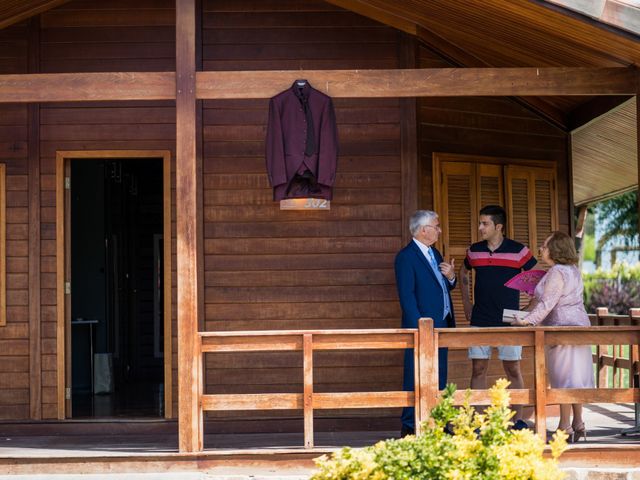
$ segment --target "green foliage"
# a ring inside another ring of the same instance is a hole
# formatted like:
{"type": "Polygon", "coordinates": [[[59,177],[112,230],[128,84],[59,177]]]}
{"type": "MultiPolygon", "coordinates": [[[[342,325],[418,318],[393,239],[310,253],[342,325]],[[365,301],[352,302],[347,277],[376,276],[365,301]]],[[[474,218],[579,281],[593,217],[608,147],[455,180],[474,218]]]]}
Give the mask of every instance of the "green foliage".
{"type": "Polygon", "coordinates": [[[583,242],[582,246],[583,252],[583,260],[595,262],[596,258],[596,244],[595,240],[594,235],[590,234],[585,234],[583,238],[583,242]]]}
{"type": "Polygon", "coordinates": [[[598,270],[588,274],[583,274],[584,292],[584,301],[587,312],[594,313],[597,307],[607,307],[610,313],[621,314],[627,314],[629,308],[640,307],[640,263],[633,266],[622,264],[617,264],[609,271],[598,270]]]}
{"type": "Polygon", "coordinates": [[[430,413],[430,419],[424,425],[422,435],[382,441],[373,446],[362,449],[345,448],[329,457],[323,456],[316,460],[319,471],[310,480],[417,480],[421,479],[444,480],[559,480],[565,475],[557,467],[557,459],[566,447],[566,434],[558,432],[551,443],[552,459],[543,458],[544,442],[529,430],[514,431],[509,429],[513,413],[509,407],[508,381],[501,378],[491,390],[491,406],[482,414],[478,414],[467,402],[459,409],[452,404],[456,386],[448,385],[440,402],[430,413]],[[444,432],[447,426],[453,430],[453,435],[444,432]]]}
{"type": "Polygon", "coordinates": [[[638,245],[639,236],[638,223],[638,193],[637,189],[596,204],[594,209],[597,223],[605,227],[605,234],[600,238],[598,247],[601,249],[609,242],[613,239],[620,239],[624,245],[638,245]]]}

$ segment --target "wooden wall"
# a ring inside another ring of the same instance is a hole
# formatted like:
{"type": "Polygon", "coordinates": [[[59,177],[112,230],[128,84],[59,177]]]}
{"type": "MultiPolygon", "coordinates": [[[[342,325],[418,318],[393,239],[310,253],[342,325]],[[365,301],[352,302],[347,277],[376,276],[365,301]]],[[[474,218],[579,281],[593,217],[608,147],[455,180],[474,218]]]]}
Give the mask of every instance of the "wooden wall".
{"type": "MultiPolygon", "coordinates": [[[[204,198],[206,330],[233,330],[399,327],[399,314],[393,270],[393,258],[401,246],[400,116],[398,99],[336,99],[335,104],[339,131],[340,153],[337,179],[330,211],[306,212],[280,211],[265,176],[264,145],[268,100],[210,101],[204,103],[204,198]]],[[[294,70],[332,68],[398,68],[398,34],[394,30],[319,1],[302,2],[249,0],[236,3],[208,0],[204,2],[203,58],[204,70],[249,69],[292,69],[291,84],[297,77],[294,70]]],[[[211,355],[207,356],[206,391],[219,393],[302,392],[302,356],[298,354],[211,355]]],[[[344,391],[400,388],[402,374],[400,352],[366,354],[347,352],[333,355],[317,354],[314,375],[317,391],[344,391]]],[[[247,413],[231,412],[223,416],[247,418],[247,413]]]]}
{"type": "MultiPolygon", "coordinates": [[[[528,160],[546,160],[551,167],[557,165],[559,225],[560,230],[569,232],[569,184],[567,134],[549,123],[513,99],[490,97],[444,98],[421,98],[418,102],[420,169],[419,203],[422,208],[433,208],[433,153],[439,152],[507,158],[514,159],[512,164],[524,164],[528,160]]],[[[471,364],[465,351],[450,352],[449,380],[463,388],[468,388],[471,364]]],[[[426,47],[418,49],[420,68],[446,68],[452,66],[426,47]]],[[[489,384],[504,375],[501,363],[495,360],[497,354],[494,350],[489,372],[489,384]]],[[[525,352],[523,367],[526,386],[533,386],[533,367],[529,353],[525,352]]],[[[466,323],[464,318],[455,318],[460,326],[466,323]]],[[[533,253],[537,253],[537,246],[530,246],[533,253]]]]}
{"type": "MultiPolygon", "coordinates": [[[[202,110],[204,206],[205,329],[210,331],[267,329],[396,327],[401,323],[393,271],[393,258],[402,245],[401,128],[401,108],[399,99],[335,99],[340,142],[339,169],[331,211],[307,212],[280,211],[268,187],[263,154],[268,104],[266,100],[206,101],[202,110]]],[[[398,68],[402,41],[397,31],[320,1],[202,0],[201,62],[203,70],[240,70],[291,69],[291,83],[299,69],[398,68]]],[[[132,149],[175,150],[175,110],[173,102],[112,102],[108,103],[48,104],[39,107],[41,279],[42,418],[56,418],[56,362],[55,153],[59,150],[132,149]]],[[[134,70],[171,72],[175,67],[174,0],[76,0],[39,16],[38,72],[134,70]]],[[[558,161],[559,168],[561,226],[569,229],[565,137],[530,112],[507,99],[438,99],[419,100],[420,174],[419,200],[422,207],[432,207],[431,152],[471,153],[558,161]]],[[[0,106],[0,161],[7,163],[9,326],[0,328],[0,418],[29,418],[28,191],[27,106],[0,106]]],[[[210,355],[207,359],[206,388],[209,393],[302,392],[301,355],[210,355]]],[[[317,391],[382,390],[400,388],[402,375],[401,352],[351,353],[317,354],[315,376],[317,391]]],[[[0,32],[0,69],[5,73],[27,71],[27,23],[0,32]]],[[[433,53],[420,49],[420,66],[448,66],[433,53]]],[[[175,321],[173,325],[174,415],[177,401],[175,321]]],[[[232,419],[255,418],[239,411],[220,415],[232,419]]],[[[279,429],[283,425],[272,423],[246,428],[279,429]]],[[[397,423],[396,410],[380,412],[397,423]]],[[[373,413],[354,411],[345,415],[371,417],[373,413]]],[[[301,414],[290,412],[285,415],[301,420],[301,414]]],[[[460,382],[466,381],[456,369],[460,382]]]]}
{"type": "MultiPolygon", "coordinates": [[[[0,328],[0,418],[29,418],[29,345],[28,232],[29,228],[28,191],[28,122],[27,105],[0,105],[0,162],[6,164],[6,235],[7,325],[0,328]]],[[[27,24],[22,24],[0,31],[0,73],[25,73],[27,69],[27,24]]]]}
{"type": "MultiPolygon", "coordinates": [[[[42,411],[44,419],[57,417],[55,345],[56,305],[55,210],[55,157],[58,150],[169,150],[174,157],[175,145],[175,102],[103,102],[99,103],[78,103],[42,104],[40,110],[41,225],[42,245],[42,277],[43,373],[42,411]]],[[[44,73],[76,71],[86,72],[109,71],[171,71],[175,69],[175,13],[173,0],[141,0],[133,3],[119,0],[86,0],[72,2],[40,15],[40,53],[39,70],[44,73]]],[[[175,270],[175,254],[171,265],[175,270]]],[[[172,217],[175,223],[175,211],[172,217]]]]}

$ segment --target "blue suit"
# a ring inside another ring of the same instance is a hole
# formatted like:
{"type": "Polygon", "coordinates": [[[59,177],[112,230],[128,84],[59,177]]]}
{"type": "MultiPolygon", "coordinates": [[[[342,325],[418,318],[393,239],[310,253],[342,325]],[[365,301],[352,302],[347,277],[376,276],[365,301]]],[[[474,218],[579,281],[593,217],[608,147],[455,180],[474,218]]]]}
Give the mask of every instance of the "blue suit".
{"type": "MultiPolygon", "coordinates": [[[[445,309],[444,304],[443,288],[437,275],[442,275],[438,270],[437,274],[413,239],[409,244],[398,253],[395,260],[395,269],[397,289],[402,310],[402,328],[418,328],[418,318],[429,317],[433,319],[435,328],[455,327],[453,312],[443,319],[445,309]]],[[[414,365],[413,350],[407,348],[404,359],[404,372],[403,391],[414,391],[414,365]]],[[[445,388],[447,377],[447,349],[442,347],[439,351],[439,389],[445,388]]],[[[402,409],[402,423],[404,427],[415,428],[415,415],[413,406],[402,409]]],[[[445,277],[445,282],[448,288],[447,295],[452,306],[450,292],[455,286],[456,282],[450,283],[445,277]]],[[[442,262],[442,255],[432,246],[432,251],[438,264],[442,262]]]]}

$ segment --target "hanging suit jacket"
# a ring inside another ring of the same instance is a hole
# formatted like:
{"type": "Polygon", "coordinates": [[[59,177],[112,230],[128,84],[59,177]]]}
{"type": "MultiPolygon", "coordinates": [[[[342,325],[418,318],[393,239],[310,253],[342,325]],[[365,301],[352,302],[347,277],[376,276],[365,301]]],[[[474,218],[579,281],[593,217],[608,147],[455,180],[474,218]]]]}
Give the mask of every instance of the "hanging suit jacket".
{"type": "Polygon", "coordinates": [[[287,198],[319,198],[331,200],[336,173],[338,144],[335,114],[331,98],[315,89],[306,81],[300,88],[296,80],[291,88],[270,99],[266,141],[266,164],[270,184],[273,188],[274,200],[281,200],[287,198]],[[312,120],[311,145],[307,148],[308,138],[308,119],[312,120]],[[311,111],[311,118],[307,117],[304,102],[311,111]]]}

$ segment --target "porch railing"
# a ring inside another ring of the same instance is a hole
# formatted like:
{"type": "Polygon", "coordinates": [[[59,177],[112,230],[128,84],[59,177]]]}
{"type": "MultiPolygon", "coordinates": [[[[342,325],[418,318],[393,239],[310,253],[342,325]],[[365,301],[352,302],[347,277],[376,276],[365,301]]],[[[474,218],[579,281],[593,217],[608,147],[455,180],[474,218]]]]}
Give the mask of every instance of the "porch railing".
{"type": "MultiPolygon", "coordinates": [[[[227,394],[205,394],[203,390],[203,368],[199,368],[197,391],[199,396],[200,422],[203,411],[254,410],[302,410],[304,417],[304,448],[313,448],[313,411],[320,409],[380,408],[416,406],[416,425],[419,431],[421,422],[438,400],[438,347],[459,349],[475,345],[518,345],[534,347],[534,388],[509,390],[513,404],[531,405],[535,407],[536,433],[544,437],[546,433],[546,405],[562,403],[640,403],[640,389],[637,385],[626,388],[606,388],[602,385],[593,389],[552,389],[547,387],[544,347],[551,345],[630,345],[630,352],[637,352],[640,341],[640,325],[600,325],[589,327],[568,327],[502,328],[480,329],[474,328],[434,329],[432,319],[420,319],[418,329],[285,331],[231,332],[199,332],[199,345],[202,363],[206,352],[249,352],[300,351],[303,357],[303,393],[227,394]],[[401,349],[414,348],[415,380],[415,391],[315,393],[313,379],[313,352],[322,350],[401,349]]],[[[469,402],[475,405],[489,404],[488,390],[472,390],[469,402]]],[[[461,404],[466,396],[464,389],[456,392],[455,402],[461,404]]],[[[628,323],[635,322],[640,315],[640,309],[636,309],[628,323]]],[[[203,429],[199,428],[198,445],[203,446],[203,429]]],[[[628,364],[637,371],[637,361],[628,364]]]]}
{"type": "MultiPolygon", "coordinates": [[[[637,346],[623,345],[597,345],[593,357],[597,370],[596,383],[598,387],[605,388],[609,386],[616,388],[633,385],[639,372],[639,354],[637,346]]],[[[640,308],[631,308],[628,315],[610,314],[607,308],[602,307],[597,309],[595,314],[589,315],[592,326],[619,325],[640,325],[640,308]]]]}
{"type": "MultiPolygon", "coordinates": [[[[419,405],[431,397],[435,398],[437,391],[430,382],[423,381],[419,374],[428,370],[428,354],[433,348],[428,342],[434,339],[427,323],[422,321],[419,329],[334,330],[261,331],[247,332],[200,332],[199,336],[203,362],[205,353],[300,351],[303,357],[303,393],[225,394],[205,394],[202,390],[204,368],[199,369],[199,388],[200,406],[202,411],[253,410],[303,410],[304,422],[304,448],[313,448],[313,411],[321,409],[385,408],[419,405]],[[415,392],[395,391],[374,392],[320,393],[314,392],[313,370],[313,351],[360,350],[371,350],[394,349],[414,349],[415,377],[415,392]]],[[[427,411],[426,406],[416,410],[417,428],[427,411]]],[[[202,446],[202,438],[197,444],[202,446]]]]}

